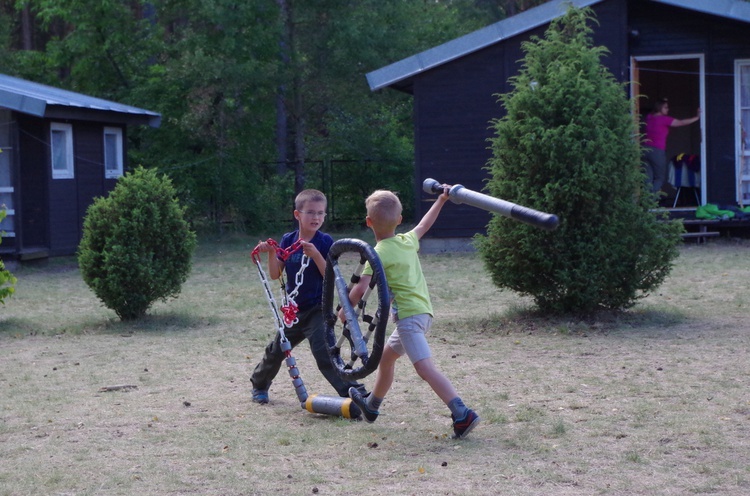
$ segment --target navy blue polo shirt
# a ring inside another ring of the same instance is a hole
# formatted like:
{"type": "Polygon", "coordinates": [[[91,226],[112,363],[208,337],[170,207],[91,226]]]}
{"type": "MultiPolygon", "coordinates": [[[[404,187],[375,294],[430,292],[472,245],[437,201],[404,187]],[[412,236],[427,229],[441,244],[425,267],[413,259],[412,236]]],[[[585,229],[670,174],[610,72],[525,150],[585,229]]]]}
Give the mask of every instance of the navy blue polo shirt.
{"type": "MultiPolygon", "coordinates": [[[[310,259],[309,264],[304,273],[302,285],[299,289],[295,301],[300,311],[305,311],[321,304],[323,285],[323,277],[314,261],[310,259]]],[[[296,285],[296,275],[301,267],[303,252],[301,247],[286,260],[285,265],[287,293],[291,293],[296,285]]],[[[326,260],[331,246],[334,242],[331,236],[318,230],[311,241],[326,260]]],[[[299,230],[283,235],[280,245],[281,248],[286,249],[299,239],[299,230]]]]}

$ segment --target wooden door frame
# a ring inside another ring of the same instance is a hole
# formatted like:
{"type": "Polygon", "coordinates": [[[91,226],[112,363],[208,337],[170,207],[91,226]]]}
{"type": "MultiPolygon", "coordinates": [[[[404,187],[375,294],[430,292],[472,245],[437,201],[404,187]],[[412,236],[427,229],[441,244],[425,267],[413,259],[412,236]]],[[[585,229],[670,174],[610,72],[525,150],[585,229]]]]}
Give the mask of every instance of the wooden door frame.
{"type": "Polygon", "coordinates": [[[699,106],[702,110],[700,118],[700,159],[701,169],[700,200],[702,205],[706,204],[707,200],[707,189],[706,136],[705,121],[706,117],[705,96],[705,55],[701,53],[692,53],[688,54],[657,55],[639,56],[630,56],[630,68],[631,80],[629,84],[631,100],[633,103],[633,111],[636,118],[640,115],[640,97],[638,99],[640,83],[640,77],[639,62],[648,62],[666,60],[697,59],[699,67],[698,81],[699,89],[699,106]]]}
{"type": "Polygon", "coordinates": [[[747,168],[746,164],[749,159],[750,151],[745,147],[743,142],[746,142],[746,136],[749,131],[742,128],[741,83],[740,71],[741,67],[750,65],[750,59],[743,58],[734,60],[734,80],[733,85],[735,94],[734,97],[734,112],[735,144],[735,155],[737,158],[735,162],[736,186],[736,202],[742,207],[750,203],[750,199],[743,197],[742,184],[747,168]]]}

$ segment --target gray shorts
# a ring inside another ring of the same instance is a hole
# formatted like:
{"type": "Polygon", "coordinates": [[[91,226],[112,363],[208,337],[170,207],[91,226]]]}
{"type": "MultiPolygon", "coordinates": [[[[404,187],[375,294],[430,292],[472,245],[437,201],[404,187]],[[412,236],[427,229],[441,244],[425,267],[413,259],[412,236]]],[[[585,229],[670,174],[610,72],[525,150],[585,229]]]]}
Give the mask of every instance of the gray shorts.
{"type": "Polygon", "coordinates": [[[433,318],[430,314],[419,314],[396,321],[396,328],[389,338],[387,343],[399,356],[407,355],[413,364],[423,359],[431,357],[431,351],[427,342],[426,336],[430,331],[433,318]]]}

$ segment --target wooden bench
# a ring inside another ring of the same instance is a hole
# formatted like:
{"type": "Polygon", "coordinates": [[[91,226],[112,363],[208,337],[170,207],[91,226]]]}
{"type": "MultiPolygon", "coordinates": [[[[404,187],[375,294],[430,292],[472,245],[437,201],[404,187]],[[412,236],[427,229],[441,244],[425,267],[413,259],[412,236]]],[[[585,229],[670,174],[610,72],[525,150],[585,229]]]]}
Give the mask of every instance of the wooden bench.
{"type": "Polygon", "coordinates": [[[697,225],[703,227],[710,225],[718,224],[723,221],[717,219],[682,219],[683,224],[688,225],[697,225]]]}
{"type": "Polygon", "coordinates": [[[686,232],[681,234],[682,238],[700,238],[713,237],[720,236],[720,232],[714,231],[704,231],[702,232],[686,232]]]}
{"type": "Polygon", "coordinates": [[[721,233],[717,231],[708,231],[708,226],[716,225],[722,221],[719,220],[697,219],[682,219],[683,225],[688,226],[698,226],[698,231],[688,232],[682,233],[682,239],[697,238],[698,242],[705,242],[705,238],[720,236],[721,233]]]}

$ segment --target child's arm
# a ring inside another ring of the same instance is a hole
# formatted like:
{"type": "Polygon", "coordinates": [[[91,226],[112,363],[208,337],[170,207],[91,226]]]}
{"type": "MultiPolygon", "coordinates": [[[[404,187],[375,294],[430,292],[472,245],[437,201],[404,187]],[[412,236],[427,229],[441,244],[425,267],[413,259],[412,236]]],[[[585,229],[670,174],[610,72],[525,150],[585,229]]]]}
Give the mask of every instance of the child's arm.
{"type": "Polygon", "coordinates": [[[315,245],[309,242],[303,240],[299,240],[303,248],[303,253],[311,259],[315,264],[319,271],[322,276],[325,276],[326,265],[326,261],[315,245]]]}
{"type": "Polygon", "coordinates": [[[264,252],[268,253],[268,275],[273,280],[279,279],[284,268],[284,263],[277,258],[275,248],[267,242],[260,242],[256,247],[259,252],[264,252]]]}
{"type": "MultiPolygon", "coordinates": [[[[349,295],[349,299],[352,306],[356,306],[362,298],[368,287],[370,283],[372,276],[370,275],[362,275],[358,283],[354,285],[350,291],[349,295]]],[[[346,319],[345,314],[343,308],[339,310],[338,318],[344,323],[346,319]]]]}
{"type": "Polygon", "coordinates": [[[437,198],[435,202],[421,220],[417,226],[413,229],[419,239],[430,229],[436,220],[444,204],[449,198],[448,192],[449,192],[451,186],[447,185],[442,185],[444,189],[442,194],[437,198]]]}
{"type": "Polygon", "coordinates": [[[276,280],[280,278],[285,266],[284,262],[278,259],[274,251],[273,253],[269,253],[268,264],[268,271],[270,276],[272,280],[276,280]]]}

